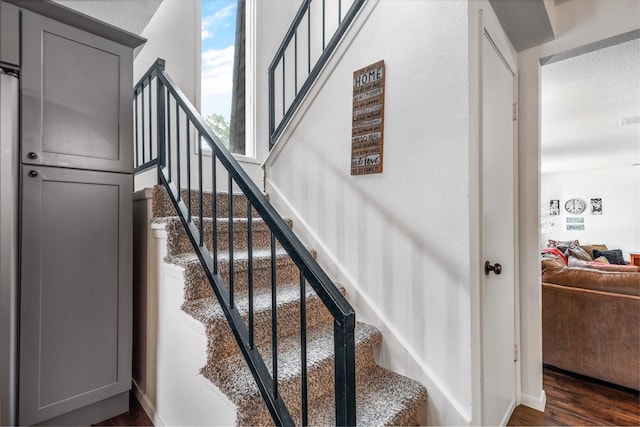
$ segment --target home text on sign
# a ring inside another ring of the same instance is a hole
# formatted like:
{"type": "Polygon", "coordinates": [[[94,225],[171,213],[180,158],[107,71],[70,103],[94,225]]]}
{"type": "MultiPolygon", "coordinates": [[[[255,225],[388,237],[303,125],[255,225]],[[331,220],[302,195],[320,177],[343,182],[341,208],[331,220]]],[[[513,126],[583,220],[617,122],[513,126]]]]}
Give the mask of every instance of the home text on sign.
{"type": "Polygon", "coordinates": [[[352,141],[351,175],[359,175],[381,173],[383,169],[383,143],[385,68],[384,61],[380,61],[354,72],[353,79],[352,141]]]}

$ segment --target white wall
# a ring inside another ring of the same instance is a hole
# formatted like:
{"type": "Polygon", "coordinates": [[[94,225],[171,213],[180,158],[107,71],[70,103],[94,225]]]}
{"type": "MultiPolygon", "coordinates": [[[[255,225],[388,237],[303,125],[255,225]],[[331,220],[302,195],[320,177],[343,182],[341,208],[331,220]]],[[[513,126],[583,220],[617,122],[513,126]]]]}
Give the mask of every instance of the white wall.
{"type": "Polygon", "coordinates": [[[471,371],[469,245],[468,103],[467,2],[455,1],[375,1],[367,3],[306,102],[266,162],[267,189],[274,206],[294,219],[294,228],[319,253],[319,260],[332,278],[346,286],[349,301],[355,306],[359,319],[375,323],[384,335],[380,358],[383,364],[425,383],[429,393],[428,424],[468,424],[471,420],[471,371]],[[350,175],[352,73],[356,70],[384,58],[386,67],[384,170],[383,174],[354,177],[350,175]]]}
{"type": "Polygon", "coordinates": [[[548,239],[563,240],[579,240],[581,244],[606,244],[609,249],[622,249],[624,257],[628,261],[630,252],[637,252],[640,248],[640,177],[640,167],[630,167],[594,170],[541,175],[541,201],[542,207],[548,206],[549,200],[554,199],[560,200],[561,211],[559,216],[549,217],[556,225],[540,235],[543,247],[548,239]],[[563,205],[568,199],[579,197],[587,203],[587,209],[580,215],[573,215],[566,212],[563,205]],[[566,231],[566,217],[577,217],[584,218],[585,231],[566,231]],[[591,215],[589,204],[591,198],[601,198],[603,202],[603,215],[591,215]]]}
{"type": "Polygon", "coordinates": [[[571,0],[556,6],[556,40],[519,53],[519,143],[520,241],[521,348],[522,402],[532,406],[544,404],[544,396],[542,392],[542,359],[540,270],[539,266],[540,228],[540,113],[539,109],[540,89],[540,59],[544,57],[640,28],[640,3],[636,0],[571,0]]]}

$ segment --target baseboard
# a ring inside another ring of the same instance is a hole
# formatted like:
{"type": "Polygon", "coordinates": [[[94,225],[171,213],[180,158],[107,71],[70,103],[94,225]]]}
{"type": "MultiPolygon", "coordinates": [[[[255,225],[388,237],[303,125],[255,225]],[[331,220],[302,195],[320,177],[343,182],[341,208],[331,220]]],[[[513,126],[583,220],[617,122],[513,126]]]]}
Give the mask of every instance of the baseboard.
{"type": "Polygon", "coordinates": [[[267,188],[272,189],[271,199],[273,203],[278,201],[282,204],[277,208],[293,221],[296,232],[306,245],[317,250],[320,258],[318,261],[332,264],[332,269],[340,274],[344,279],[341,283],[347,291],[347,298],[354,307],[358,313],[358,319],[374,325],[380,330],[383,336],[384,350],[377,351],[377,362],[382,366],[418,381],[424,385],[427,390],[428,396],[426,415],[427,425],[449,425],[466,426],[471,425],[471,414],[457,400],[431,369],[416,354],[388,319],[363,291],[349,272],[315,233],[274,183],[267,178],[265,182],[267,188]],[[302,229],[302,233],[297,232],[302,229]]]}
{"type": "Polygon", "coordinates": [[[506,426],[508,423],[516,407],[516,401],[514,398],[499,425],[502,426],[506,426]]]}
{"type": "Polygon", "coordinates": [[[134,394],[141,406],[144,411],[148,417],[152,422],[154,426],[163,427],[167,425],[157,413],[154,406],[144,393],[140,389],[137,383],[133,379],[132,381],[134,394]]]}
{"type": "Polygon", "coordinates": [[[539,397],[534,397],[523,393],[521,396],[521,404],[539,411],[544,412],[546,404],[546,393],[542,389],[539,397]]]}

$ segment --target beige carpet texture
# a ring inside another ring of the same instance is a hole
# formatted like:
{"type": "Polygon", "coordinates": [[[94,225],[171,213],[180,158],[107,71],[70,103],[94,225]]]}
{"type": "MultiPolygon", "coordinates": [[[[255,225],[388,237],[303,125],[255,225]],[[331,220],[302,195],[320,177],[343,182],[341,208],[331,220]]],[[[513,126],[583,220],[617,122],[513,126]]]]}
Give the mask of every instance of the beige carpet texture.
{"type": "MultiPolygon", "coordinates": [[[[184,267],[184,312],[204,324],[208,340],[207,364],[200,371],[236,405],[238,426],[262,426],[274,424],[253,378],[189,240],[164,188],[157,185],[153,191],[153,221],[167,224],[167,254],[164,262],[184,267]]],[[[355,329],[356,349],[356,388],[357,424],[364,426],[397,426],[418,425],[418,410],[424,410],[427,394],[422,384],[376,365],[374,352],[383,339],[381,333],[373,326],[358,322],[355,329]]],[[[281,246],[276,245],[276,302],[278,390],[297,425],[302,425],[301,410],[301,344],[300,317],[301,295],[299,270],[281,246]]],[[[249,313],[249,274],[247,200],[243,195],[233,194],[233,216],[229,218],[229,193],[205,193],[202,201],[204,236],[205,245],[211,250],[213,237],[213,222],[217,225],[218,268],[221,276],[228,285],[231,269],[234,277],[235,304],[248,326],[249,313]],[[230,258],[229,227],[233,228],[233,262],[230,258]],[[212,218],[212,200],[216,203],[216,218],[212,218]]],[[[334,397],[334,341],[332,316],[308,284],[305,289],[307,333],[308,420],[310,425],[335,426],[334,397]]],[[[261,218],[253,211],[252,238],[254,338],[255,343],[272,375],[272,300],[270,231],[261,218]]],[[[183,190],[181,195],[186,204],[189,196],[194,220],[199,225],[199,194],[183,190]]],[[[346,291],[339,285],[338,290],[344,295],[346,291]]],[[[286,220],[288,227],[294,227],[290,220],[286,220]]]]}

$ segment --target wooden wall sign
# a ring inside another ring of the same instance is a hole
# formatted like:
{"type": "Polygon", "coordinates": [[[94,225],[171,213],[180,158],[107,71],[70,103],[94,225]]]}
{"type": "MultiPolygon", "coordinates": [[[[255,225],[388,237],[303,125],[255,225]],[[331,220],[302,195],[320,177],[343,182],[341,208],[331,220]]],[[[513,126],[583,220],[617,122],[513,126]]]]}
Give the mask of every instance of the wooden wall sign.
{"type": "Polygon", "coordinates": [[[352,144],[351,175],[360,175],[378,173],[383,172],[383,145],[384,109],[385,66],[383,60],[354,72],[353,79],[353,104],[352,127],[352,144]]]}

